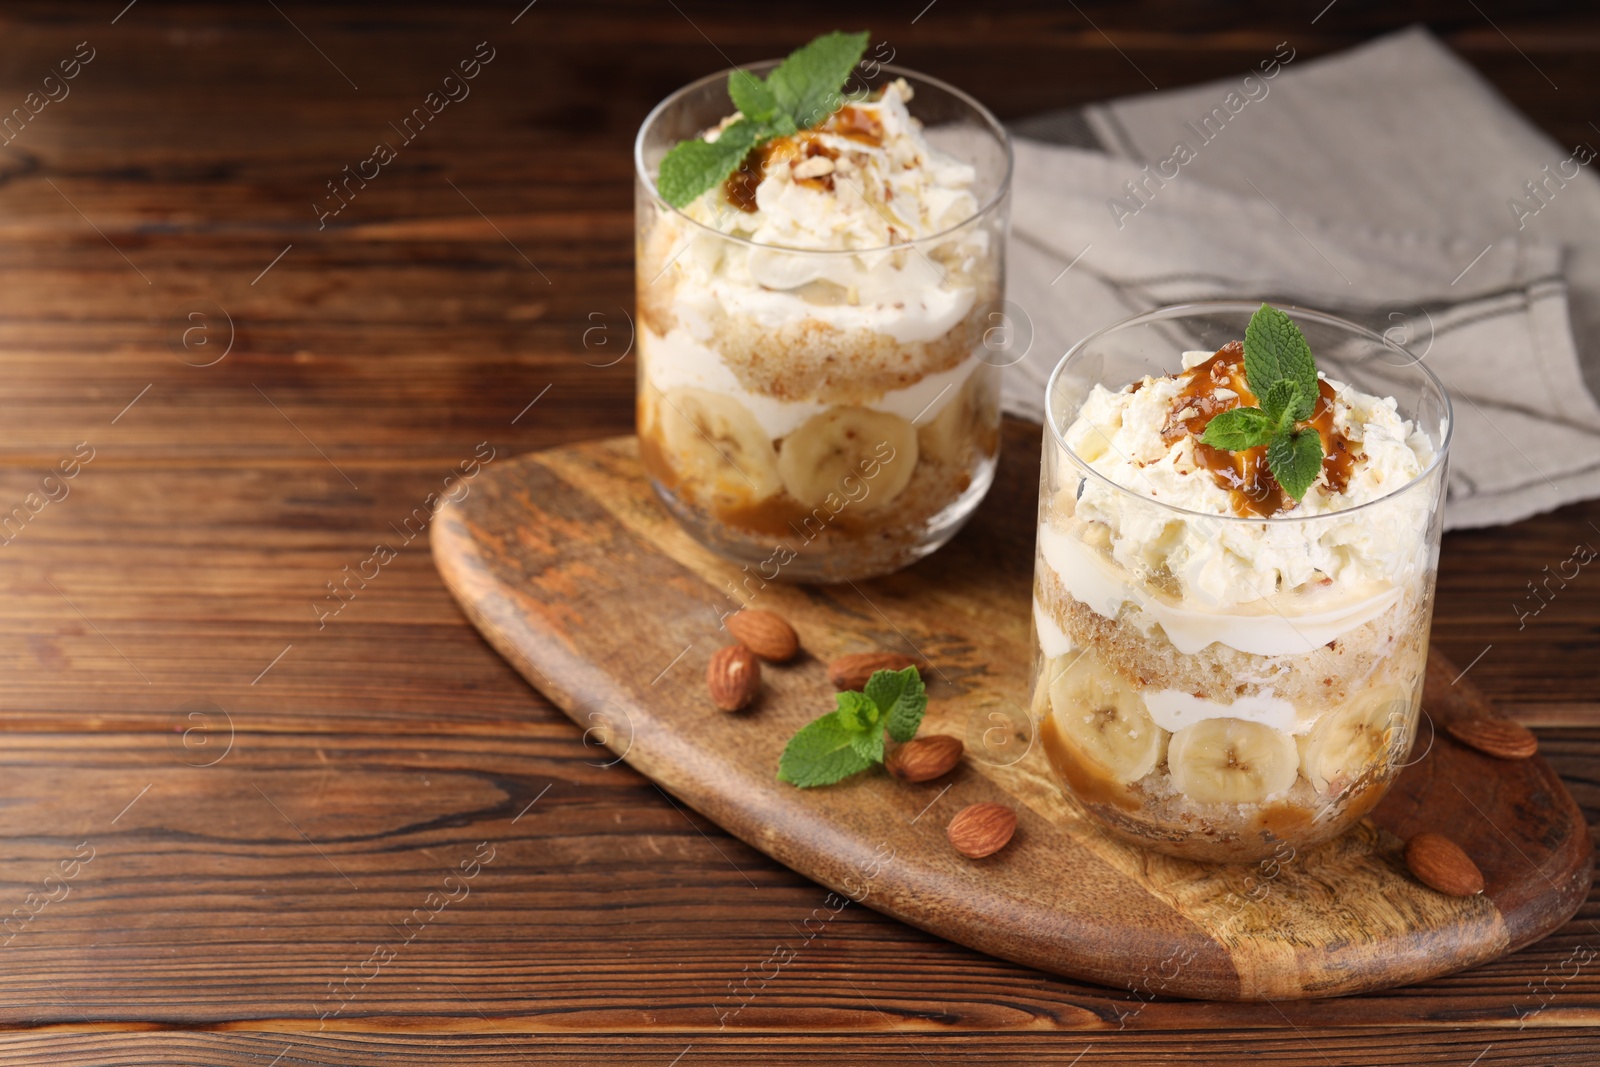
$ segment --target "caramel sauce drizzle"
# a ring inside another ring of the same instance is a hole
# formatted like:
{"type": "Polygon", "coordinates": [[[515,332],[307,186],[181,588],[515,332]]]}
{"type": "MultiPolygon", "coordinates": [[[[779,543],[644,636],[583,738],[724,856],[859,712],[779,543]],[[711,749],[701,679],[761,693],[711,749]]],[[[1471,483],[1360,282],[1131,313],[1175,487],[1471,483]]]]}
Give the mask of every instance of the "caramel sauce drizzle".
{"type": "MultiPolygon", "coordinates": [[[[1229,491],[1232,510],[1241,517],[1269,517],[1292,509],[1297,505],[1272,476],[1266,460],[1266,445],[1236,452],[1215,448],[1198,440],[1213,417],[1240,406],[1258,406],[1258,400],[1245,381],[1243,342],[1235,341],[1223,345],[1214,356],[1185,373],[1190,378],[1175,400],[1162,433],[1163,441],[1170,445],[1187,434],[1196,438],[1194,448],[1196,463],[1210,471],[1219,486],[1229,491]],[[1216,396],[1217,389],[1231,390],[1235,397],[1216,396]]],[[[1316,429],[1322,439],[1323,471],[1330,491],[1341,494],[1347,488],[1355,461],[1364,457],[1344,435],[1333,428],[1334,391],[1326,381],[1319,381],[1319,395],[1311,417],[1297,425],[1316,429]]]]}
{"type": "MultiPolygon", "coordinates": [[[[740,165],[723,183],[725,197],[742,212],[751,213],[757,212],[756,189],[772,169],[781,164],[797,162],[820,155],[837,160],[839,152],[816,139],[818,133],[829,133],[873,147],[881,147],[883,140],[883,125],[874,113],[847,104],[814,129],[771,140],[752,148],[740,165]]],[[[800,184],[832,192],[835,186],[832,173],[813,178],[797,179],[800,184]]]]}
{"type": "Polygon", "coordinates": [[[883,142],[883,128],[880,120],[876,114],[852,105],[846,105],[834,113],[816,129],[826,132],[830,132],[873,147],[881,147],[883,142]]]}

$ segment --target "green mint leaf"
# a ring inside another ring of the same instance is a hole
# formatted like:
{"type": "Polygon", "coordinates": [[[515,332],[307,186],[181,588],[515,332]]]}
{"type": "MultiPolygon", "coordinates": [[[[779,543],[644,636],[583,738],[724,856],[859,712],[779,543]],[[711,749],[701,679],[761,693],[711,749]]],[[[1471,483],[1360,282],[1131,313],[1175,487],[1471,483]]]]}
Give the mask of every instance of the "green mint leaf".
{"type": "Polygon", "coordinates": [[[739,69],[730,71],[728,81],[728,92],[732,101],[744,117],[758,123],[763,123],[772,119],[777,109],[777,101],[772,91],[763,80],[745,70],[739,69]]]}
{"type": "Polygon", "coordinates": [[[838,692],[836,696],[836,714],[841,724],[851,730],[863,733],[879,728],[883,715],[878,705],[868,696],[860,692],[838,692]]]}
{"type": "Polygon", "coordinates": [[[681,142],[668,152],[662,161],[657,180],[657,189],[663,200],[675,207],[683,208],[705,192],[725,180],[737,167],[762,136],[764,127],[747,119],[740,119],[724,129],[716,142],[693,139],[681,142]]]}
{"type": "Polygon", "coordinates": [[[863,755],[853,745],[861,733],[840,723],[837,712],[830,712],[806,725],[789,740],[780,759],[778,778],[803,788],[832,784],[869,767],[874,761],[863,755]]]}
{"type": "Polygon", "coordinates": [[[1296,324],[1282,311],[1264,304],[1252,316],[1247,326],[1244,341],[1244,358],[1246,377],[1252,391],[1262,398],[1280,379],[1295,382],[1300,391],[1293,409],[1295,420],[1310,418],[1318,396],[1318,382],[1315,364],[1309,345],[1296,324]]]}
{"type": "Polygon", "coordinates": [[[797,132],[797,128],[789,115],[780,112],[775,114],[765,125],[765,132],[762,137],[762,141],[775,138],[788,136],[797,132]]]}
{"type": "Polygon", "coordinates": [[[666,203],[681,209],[728,178],[735,171],[751,149],[768,140],[818,125],[843,104],[841,90],[864,52],[869,33],[847,34],[836,32],[818,38],[792,53],[764,81],[744,70],[729,73],[728,94],[743,117],[724,129],[715,143],[697,137],[677,143],[662,160],[657,179],[657,190],[666,203]]]}
{"type": "Polygon", "coordinates": [[[1272,423],[1267,414],[1260,409],[1252,407],[1239,407],[1218,414],[1209,421],[1201,437],[1201,442],[1210,446],[1229,451],[1240,451],[1267,443],[1272,438],[1272,423]]]}
{"type": "Polygon", "coordinates": [[[917,667],[912,666],[899,671],[879,670],[872,675],[864,688],[864,693],[885,715],[889,734],[897,742],[909,741],[916,734],[927,705],[926,690],[917,667]]]}
{"type": "Polygon", "coordinates": [[[1295,412],[1298,408],[1299,387],[1292,380],[1282,379],[1273,384],[1262,401],[1262,409],[1270,426],[1270,432],[1273,437],[1279,436],[1292,428],[1295,420],[1295,412]]]}
{"type": "Polygon", "coordinates": [[[789,116],[798,129],[808,129],[821,123],[843,104],[842,89],[865,50],[870,36],[866,31],[849,34],[836,31],[820,37],[792,53],[768,75],[766,84],[774,98],[779,111],[789,116]]]}
{"type": "Polygon", "coordinates": [[[885,748],[885,724],[896,741],[909,741],[916,733],[927,705],[926,691],[916,666],[900,671],[877,670],[869,679],[862,692],[837,692],[836,709],[805,726],[790,739],[781,757],[778,778],[803,788],[834,783],[884,760],[885,748]]]}
{"type": "Polygon", "coordinates": [[[853,735],[851,742],[852,749],[861,757],[875,763],[882,763],[885,752],[885,735],[882,727],[873,729],[866,733],[860,733],[853,735]]]}
{"type": "Polygon", "coordinates": [[[1319,475],[1322,467],[1323,451],[1320,435],[1313,428],[1277,436],[1270,442],[1266,455],[1269,468],[1280,485],[1295,501],[1300,501],[1319,475]]]}

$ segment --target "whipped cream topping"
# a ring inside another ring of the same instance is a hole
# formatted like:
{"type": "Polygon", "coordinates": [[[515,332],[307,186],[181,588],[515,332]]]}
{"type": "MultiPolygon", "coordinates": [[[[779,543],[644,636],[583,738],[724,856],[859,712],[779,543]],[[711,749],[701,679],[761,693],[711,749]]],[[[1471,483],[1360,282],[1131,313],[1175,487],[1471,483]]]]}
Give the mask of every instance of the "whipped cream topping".
{"type": "MultiPolygon", "coordinates": [[[[1162,435],[1185,381],[1182,377],[1148,377],[1115,393],[1096,384],[1064,437],[1073,452],[1103,476],[1137,496],[1089,479],[1073,511],[1081,521],[1103,523],[1111,533],[1111,557],[1131,574],[1169,577],[1176,599],[1208,609],[1230,608],[1253,601],[1274,601],[1274,613],[1313,614],[1323,609],[1324,594],[1379,588],[1400,580],[1419,565],[1418,554],[1426,550],[1429,497],[1420,493],[1403,494],[1341,520],[1339,513],[1380,500],[1409,483],[1433,462],[1435,446],[1424,432],[1399,416],[1395,399],[1371,396],[1339,382],[1323,379],[1333,392],[1332,425],[1353,447],[1345,486],[1337,490],[1328,484],[1326,468],[1298,506],[1277,520],[1238,521],[1233,496],[1197,459],[1194,435],[1162,435]],[[1185,515],[1142,501],[1140,496],[1202,515],[1185,515]]],[[[1192,368],[1212,355],[1186,352],[1185,367],[1192,368]]]]}
{"type": "MultiPolygon", "coordinates": [[[[931,147],[907,106],[914,93],[904,78],[887,84],[876,99],[848,104],[820,127],[763,145],[767,161],[754,194],[755,211],[747,211],[729,197],[727,185],[708,191],[684,212],[707,226],[765,245],[818,250],[880,249],[948,230],[975,215],[978,206],[971,188],[976,176],[975,167],[931,147]]],[[[705,137],[714,142],[723,127],[740,117],[737,113],[705,137]]]]}
{"type": "MultiPolygon", "coordinates": [[[[939,250],[904,247],[906,243],[958,227],[977,213],[976,168],[933,147],[907,106],[913,91],[903,79],[886,85],[877,99],[848,104],[821,127],[760,145],[761,176],[751,195],[730,199],[728,182],[709,190],[682,212],[704,227],[753,243],[723,240],[668,213],[661,224],[678,229],[671,241],[678,276],[672,311],[684,322],[705,321],[719,312],[748,317],[769,328],[807,318],[845,331],[871,330],[905,343],[937,340],[968,315],[978,298],[970,271],[992,256],[989,233],[978,224],[958,231],[939,250]]],[[[713,141],[738,113],[705,135],[713,141]]]]}
{"type": "MultiPolygon", "coordinates": [[[[1039,530],[1038,553],[1073,598],[1108,619],[1123,617],[1145,630],[1158,625],[1179,653],[1194,654],[1214,642],[1254,655],[1273,657],[1309,653],[1389,611],[1429,569],[1430,493],[1396,493],[1431,466],[1437,449],[1426,433],[1398,414],[1397,403],[1323,377],[1328,429],[1345,445],[1335,486],[1326,466],[1300,503],[1273,517],[1240,518],[1238,490],[1197,452],[1197,436],[1182,429],[1191,373],[1170,377],[1147,377],[1116,392],[1094,385],[1063,437],[1074,455],[1114,484],[1070,475],[1080,465],[1063,452],[1057,462],[1068,483],[1039,530]]],[[[1173,719],[1208,714],[1174,698],[1162,713],[1173,719]]],[[[1182,357],[1186,372],[1213,358],[1212,352],[1188,352],[1182,357]]],[[[1257,721],[1271,722],[1285,711],[1263,708],[1257,721]]],[[[1249,402],[1219,386],[1219,400],[1249,402]]]]}
{"type": "MultiPolygon", "coordinates": [[[[1165,432],[1190,376],[1150,377],[1114,393],[1096,384],[1064,437],[1073,451],[1111,481],[1159,501],[1193,511],[1225,516],[1235,515],[1232,493],[1204,471],[1196,453],[1197,437],[1187,433],[1174,437],[1165,432]]],[[[1357,446],[1347,484],[1340,490],[1330,484],[1325,470],[1292,514],[1297,517],[1348,509],[1381,498],[1406,484],[1431,462],[1435,448],[1426,435],[1398,415],[1395,399],[1374,397],[1319,374],[1333,390],[1332,428],[1357,446]]],[[[1183,353],[1183,367],[1187,373],[1213,357],[1213,353],[1193,351],[1183,353]]],[[[1218,390],[1222,396],[1237,397],[1228,390],[1218,390]]]]}

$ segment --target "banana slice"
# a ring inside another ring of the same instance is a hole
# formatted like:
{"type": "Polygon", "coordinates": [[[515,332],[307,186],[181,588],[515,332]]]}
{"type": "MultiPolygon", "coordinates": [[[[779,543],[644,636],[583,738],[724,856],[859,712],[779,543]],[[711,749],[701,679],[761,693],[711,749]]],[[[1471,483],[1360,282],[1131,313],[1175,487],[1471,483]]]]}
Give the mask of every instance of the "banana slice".
{"type": "Polygon", "coordinates": [[[681,478],[699,484],[718,497],[741,503],[755,503],[777,494],[784,487],[778,472],[776,455],[769,437],[756,420],[738,401],[726,395],[692,387],[678,387],[661,394],[655,414],[660,423],[664,448],[681,478]]]}
{"type": "Polygon", "coordinates": [[[1168,768],[1174,787],[1198,803],[1257,803],[1294,785],[1300,762],[1293,736],[1263,724],[1235,718],[1217,718],[1200,721],[1173,734],[1168,753],[1168,768]]]}
{"type": "Polygon", "coordinates": [[[1371,767],[1388,762],[1391,748],[1398,754],[1409,741],[1411,703],[1405,690],[1397,684],[1387,683],[1359,692],[1319,720],[1312,730],[1299,739],[1300,770],[1318,793],[1341,791],[1371,767]]]}
{"type": "Polygon", "coordinates": [[[1050,704],[1058,728],[1079,754],[1119,782],[1127,783],[1141,779],[1160,763],[1168,734],[1152,721],[1138,692],[1117,673],[1099,664],[1089,653],[1061,657],[1048,663],[1050,704]]]}
{"type": "Polygon", "coordinates": [[[640,438],[655,438],[659,432],[659,423],[655,390],[651,388],[643,388],[636,394],[636,431],[640,438]]]}
{"type": "Polygon", "coordinates": [[[998,430],[999,408],[996,398],[998,369],[984,364],[974,370],[956,396],[949,401],[938,415],[918,430],[919,453],[943,464],[966,464],[971,462],[974,453],[993,440],[998,430]]]}
{"type": "Polygon", "coordinates": [[[822,504],[832,494],[852,502],[852,506],[867,512],[885,506],[903,491],[910,480],[918,458],[918,435],[910,422],[898,416],[856,407],[835,407],[814,416],[784,438],[778,452],[777,469],[789,494],[807,506],[822,504]]]}

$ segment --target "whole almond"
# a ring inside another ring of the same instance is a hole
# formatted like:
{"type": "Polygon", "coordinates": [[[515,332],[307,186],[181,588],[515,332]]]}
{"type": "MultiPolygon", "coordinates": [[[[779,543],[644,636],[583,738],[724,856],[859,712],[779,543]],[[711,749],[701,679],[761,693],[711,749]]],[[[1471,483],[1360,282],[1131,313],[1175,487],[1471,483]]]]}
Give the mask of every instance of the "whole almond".
{"type": "Polygon", "coordinates": [[[719,709],[731,712],[743,709],[752,702],[760,688],[760,670],[758,661],[750,649],[742,645],[731,645],[719,649],[711,656],[707,669],[707,683],[713,701],[719,709]]]}
{"type": "Polygon", "coordinates": [[[1486,754],[1503,759],[1524,759],[1536,754],[1538,747],[1537,737],[1524,726],[1503,718],[1491,716],[1473,716],[1446,723],[1446,730],[1458,741],[1486,754]]]}
{"type": "Polygon", "coordinates": [[[960,760],[964,744],[957,738],[945,734],[916,737],[894,748],[885,758],[884,765],[891,774],[902,780],[910,782],[925,782],[942,776],[952,770],[960,760]]]}
{"type": "Polygon", "coordinates": [[[787,621],[775,613],[763,610],[745,609],[725,619],[725,625],[734,638],[762,659],[774,662],[783,662],[793,658],[800,648],[797,634],[787,621]]]}
{"type": "Polygon", "coordinates": [[[953,818],[947,829],[947,835],[951,844],[959,853],[974,859],[986,857],[1000,850],[1010,841],[1016,829],[1017,816],[1011,808],[993,802],[980,802],[965,808],[953,818]]]}
{"type": "Polygon", "coordinates": [[[898,671],[917,664],[913,658],[900,653],[882,652],[873,652],[846,655],[832,661],[828,666],[828,678],[837,690],[856,691],[862,690],[869,679],[878,670],[898,671]]]}
{"type": "Polygon", "coordinates": [[[1484,881],[1481,871],[1465,852],[1451,839],[1438,833],[1424,832],[1412,837],[1405,845],[1405,860],[1412,874],[1425,885],[1447,895],[1459,897],[1466,897],[1483,893],[1484,881]]]}

